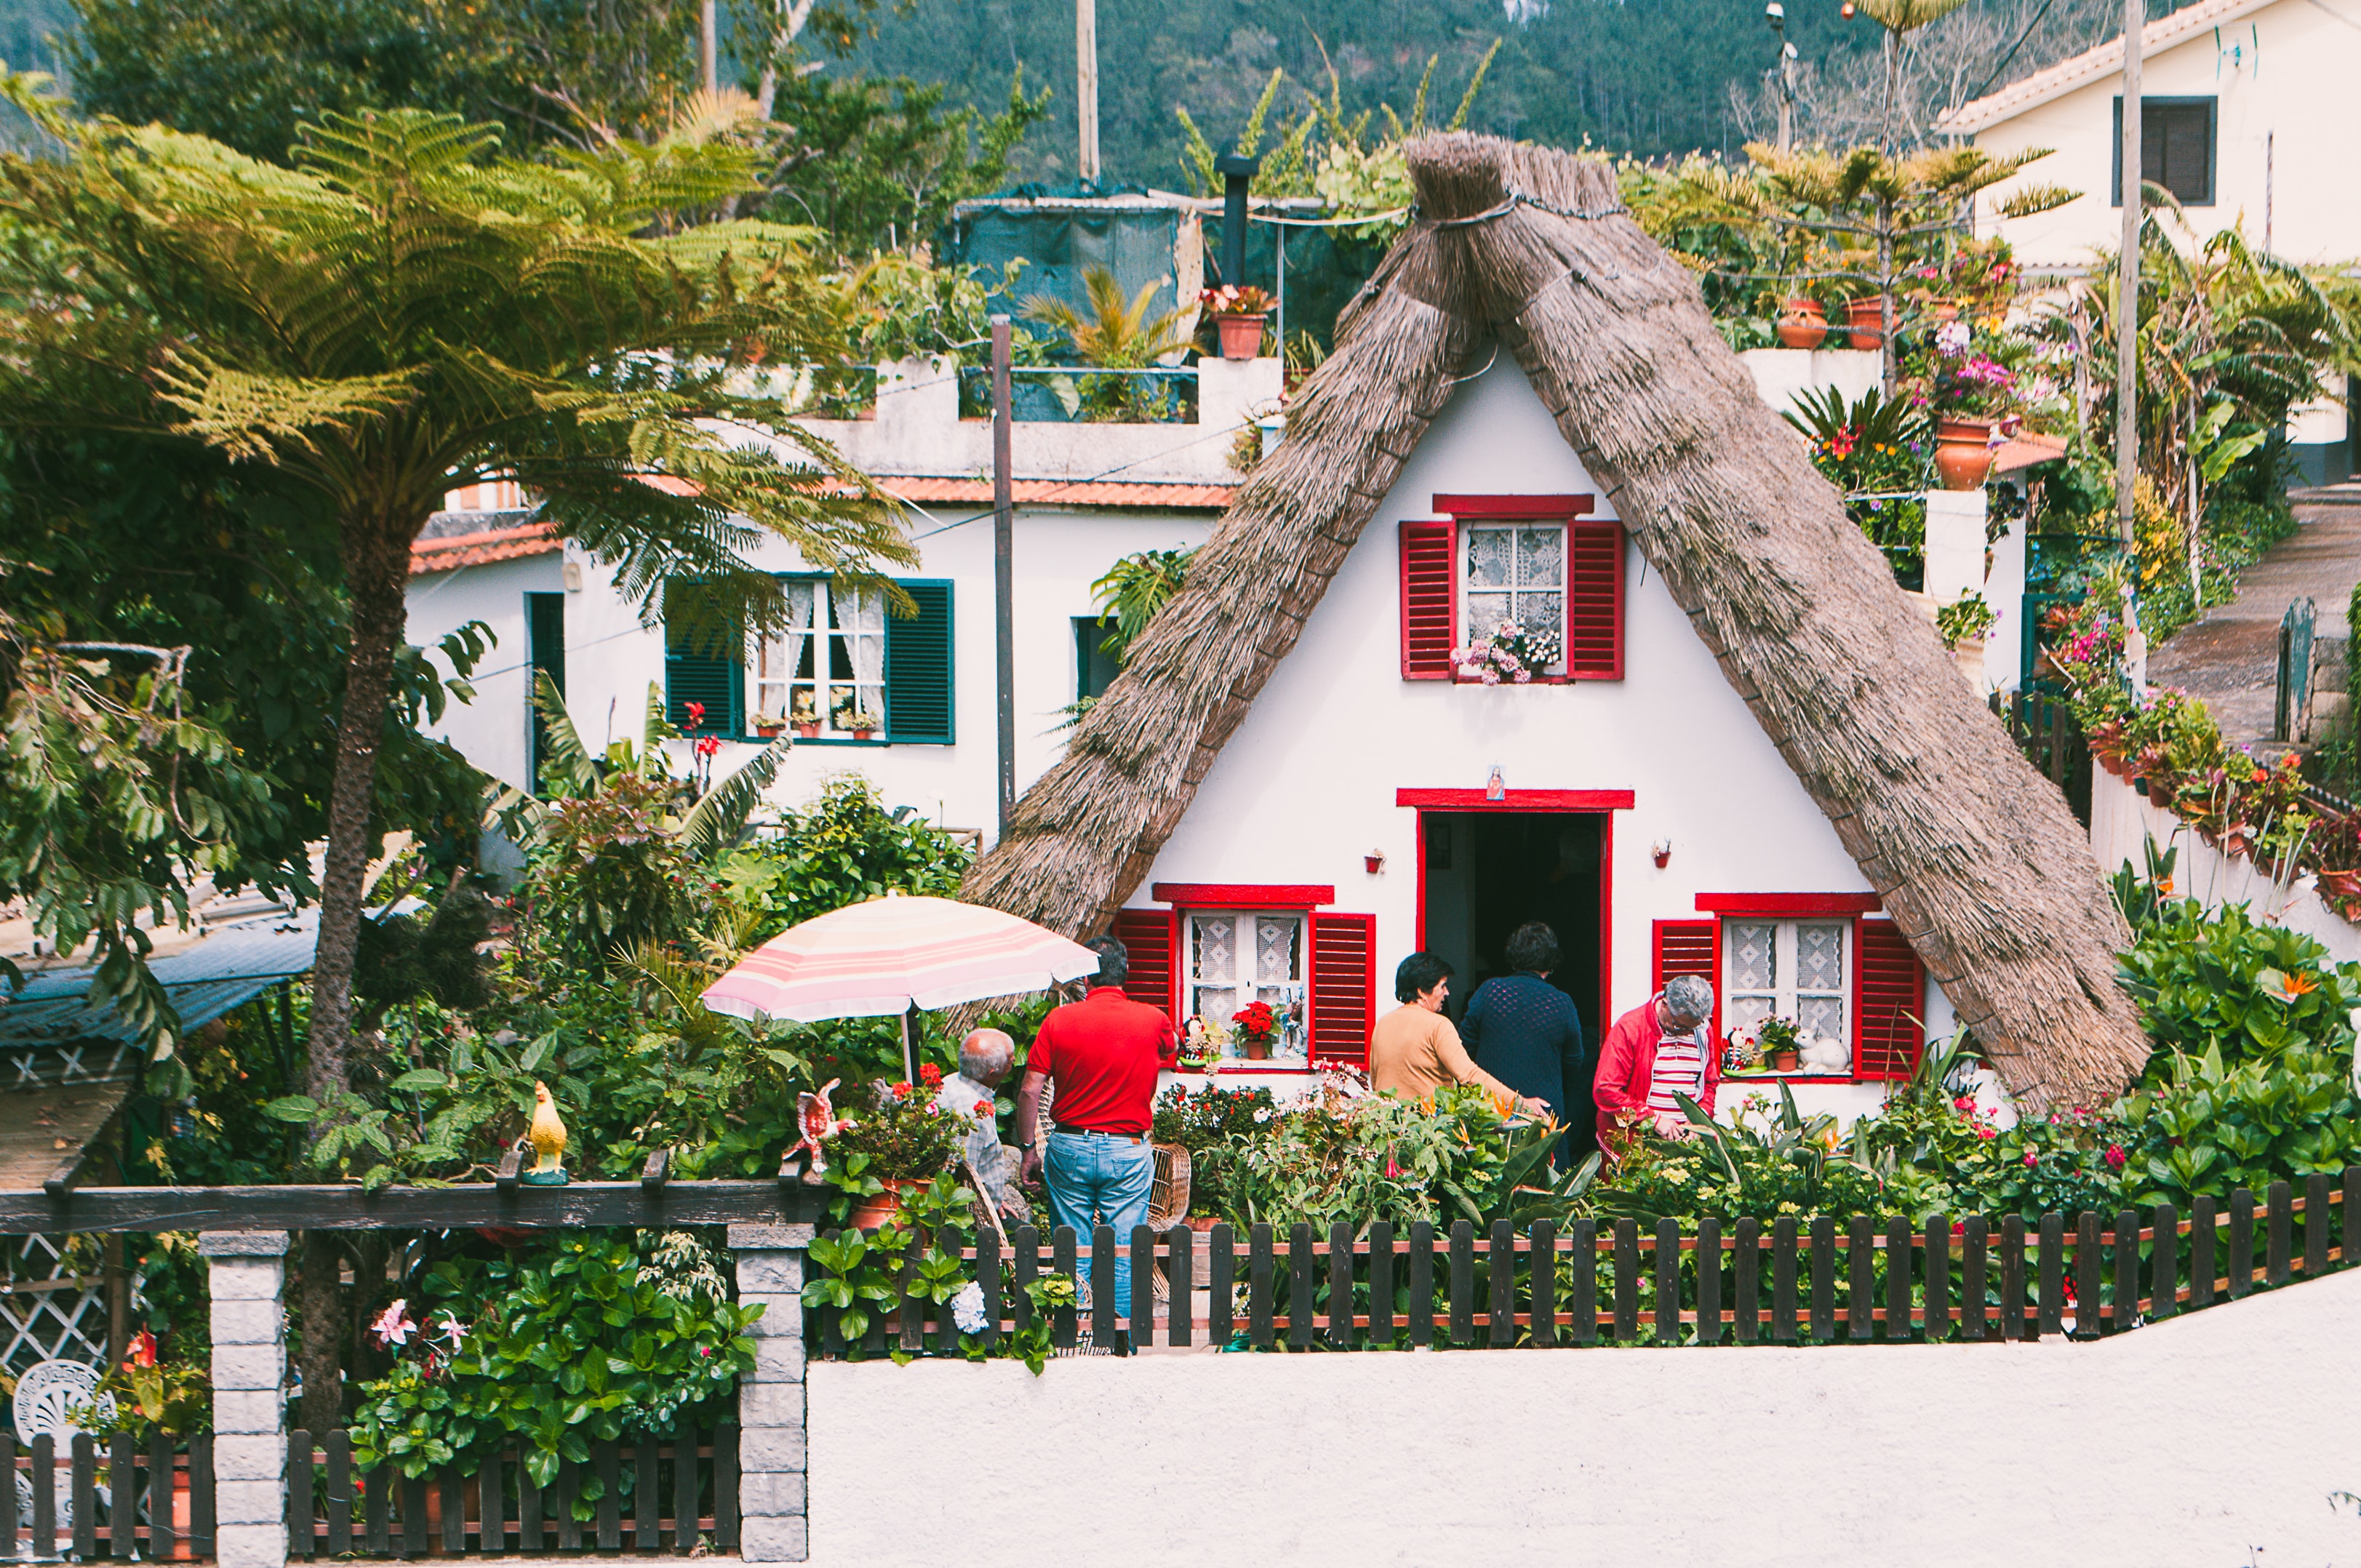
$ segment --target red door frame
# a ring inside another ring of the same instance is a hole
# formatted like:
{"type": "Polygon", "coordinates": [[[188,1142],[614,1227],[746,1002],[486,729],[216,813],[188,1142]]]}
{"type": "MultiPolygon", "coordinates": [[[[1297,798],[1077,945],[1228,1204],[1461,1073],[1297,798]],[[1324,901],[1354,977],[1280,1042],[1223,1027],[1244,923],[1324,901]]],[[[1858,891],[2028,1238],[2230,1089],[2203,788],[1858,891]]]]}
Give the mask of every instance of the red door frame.
{"type": "Polygon", "coordinates": [[[1397,790],[1397,806],[1416,808],[1416,907],[1413,942],[1420,951],[1425,948],[1427,872],[1427,817],[1432,811],[1456,814],[1491,811],[1535,814],[1588,814],[1601,817],[1599,912],[1599,1017],[1594,1024],[1601,1035],[1616,1014],[1611,998],[1613,936],[1613,839],[1616,811],[1632,808],[1635,796],[1632,791],[1506,790],[1496,799],[1486,789],[1401,789],[1397,790]]]}

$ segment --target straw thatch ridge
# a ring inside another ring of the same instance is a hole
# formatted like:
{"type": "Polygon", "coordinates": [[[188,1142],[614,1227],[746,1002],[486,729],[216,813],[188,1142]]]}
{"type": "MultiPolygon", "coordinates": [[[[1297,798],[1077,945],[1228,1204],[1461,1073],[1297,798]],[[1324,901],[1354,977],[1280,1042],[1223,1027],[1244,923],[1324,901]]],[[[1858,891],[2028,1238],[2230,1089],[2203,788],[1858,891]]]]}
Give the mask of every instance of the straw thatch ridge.
{"type": "Polygon", "coordinates": [[[1434,414],[1476,343],[1494,334],[1515,356],[1635,541],[2015,1094],[2033,1106],[2103,1101],[2138,1071],[2148,1047],[2114,977],[2114,952],[2128,938],[2078,824],[1953,668],[1938,640],[1714,329],[1694,280],[1620,213],[1613,171],[1601,161],[1456,133],[1420,138],[1408,148],[1421,213],[1340,329],[1338,347],[1291,409],[1289,438],[1245,489],[1060,762],[1020,801],[1007,838],[970,876],[967,894],[1074,933],[1103,927],[1135,887],[1434,414]]]}

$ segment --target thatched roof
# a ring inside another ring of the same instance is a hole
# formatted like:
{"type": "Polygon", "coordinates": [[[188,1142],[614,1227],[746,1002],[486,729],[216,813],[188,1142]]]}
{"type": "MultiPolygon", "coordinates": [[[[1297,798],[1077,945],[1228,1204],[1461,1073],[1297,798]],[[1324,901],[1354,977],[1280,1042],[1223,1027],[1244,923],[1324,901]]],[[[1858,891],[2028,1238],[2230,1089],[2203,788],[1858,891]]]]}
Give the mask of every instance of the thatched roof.
{"type": "Polygon", "coordinates": [[[2138,1070],[2148,1047],[2113,976],[2114,950],[2127,938],[2081,829],[1958,674],[1926,622],[1713,327],[1695,280],[1622,213],[1612,170],[1604,161],[1458,133],[1421,137],[1408,148],[1420,214],[1338,326],[1337,348],[1291,404],[1288,440],[1259,466],[1060,761],[1018,803],[1007,835],[969,877],[965,894],[1076,935],[1103,927],[1140,882],[1259,690],[1285,654],[1479,344],[1494,337],[1510,349],[1653,568],[2016,1095],[2036,1106],[2103,1100],[2138,1070]]]}

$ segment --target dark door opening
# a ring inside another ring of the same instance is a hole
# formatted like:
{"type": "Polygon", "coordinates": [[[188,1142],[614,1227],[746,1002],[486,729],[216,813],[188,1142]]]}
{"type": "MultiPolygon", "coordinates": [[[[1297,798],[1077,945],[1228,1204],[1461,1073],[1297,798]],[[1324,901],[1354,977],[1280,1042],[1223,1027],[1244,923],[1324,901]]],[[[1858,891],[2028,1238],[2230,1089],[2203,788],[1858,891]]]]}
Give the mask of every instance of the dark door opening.
{"type": "MultiPolygon", "coordinates": [[[[1606,813],[1491,811],[1422,813],[1423,855],[1421,919],[1422,945],[1455,966],[1449,1014],[1462,1018],[1466,1002],[1485,981],[1512,972],[1505,956],[1509,937],[1528,920],[1546,922],[1557,937],[1564,961],[1549,979],[1573,1000],[1581,1017],[1586,1047],[1593,1063],[1604,1030],[1602,868],[1611,817],[1606,813]]],[[[1587,1147],[1593,1117],[1588,1081],[1570,1084],[1559,1117],[1575,1126],[1576,1156],[1587,1147]]]]}

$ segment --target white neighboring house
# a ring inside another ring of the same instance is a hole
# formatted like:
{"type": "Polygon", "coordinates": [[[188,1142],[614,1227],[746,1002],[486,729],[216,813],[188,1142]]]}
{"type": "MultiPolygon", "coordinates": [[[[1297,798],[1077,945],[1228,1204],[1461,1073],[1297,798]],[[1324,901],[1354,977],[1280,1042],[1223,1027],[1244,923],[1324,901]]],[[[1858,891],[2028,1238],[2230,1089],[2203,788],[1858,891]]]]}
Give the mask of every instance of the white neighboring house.
{"type": "MultiPolygon", "coordinates": [[[[923,362],[881,367],[875,406],[868,418],[807,422],[911,508],[906,523],[921,564],[891,573],[920,605],[917,620],[886,616],[882,601],[846,603],[783,542],[757,546],[753,559],[787,580],[805,633],[751,649],[744,663],[691,654],[620,592],[608,567],[554,539],[510,484],[456,490],[413,548],[407,638],[421,646],[473,620],[489,624],[498,642],[475,676],[476,700],[448,709],[439,732],[488,773],[522,786],[533,777],[532,674],[548,671],[588,746],[639,737],[652,682],[679,729],[723,740],[715,771],[725,775],[765,740],[757,727],[808,709],[817,733],[796,742],[769,795],[790,806],[811,797],[828,774],[855,769],[877,782],[889,804],[906,804],[947,828],[992,829],[997,818],[990,422],[959,416],[957,375],[923,362]],[[881,722],[865,739],[842,723],[847,696],[881,722]],[[689,702],[703,704],[702,723],[690,723],[689,702]]],[[[1202,543],[1239,480],[1227,463],[1234,437],[1279,407],[1279,360],[1202,365],[1195,423],[1016,423],[1016,777],[1020,792],[1062,749],[1062,709],[1112,677],[1111,662],[1099,653],[1091,584],[1127,554],[1202,543]]],[[[675,772],[686,773],[688,742],[678,742],[675,772]]]]}
{"type": "MultiPolygon", "coordinates": [[[[2142,55],[2142,178],[2173,193],[2200,239],[2235,226],[2256,247],[2299,263],[2326,265],[2361,262],[2361,205],[2351,200],[2349,159],[2361,139],[2361,4],[2355,0],[2203,0],[2147,25],[2142,55]]],[[[2047,147],[2053,154],[1977,197],[1977,229],[2007,238],[2020,261],[2034,269],[2081,269],[2120,241],[2120,93],[2123,50],[2118,38],[1964,105],[1942,118],[1938,126],[1998,155],[2047,147]],[[2082,193],[2068,204],[2030,217],[2003,219],[1996,208],[2018,189],[2059,185],[2082,193]]],[[[2342,481],[2353,469],[2347,399],[2340,393],[2294,411],[2288,434],[2299,466],[2312,483],[2342,481]]]]}

